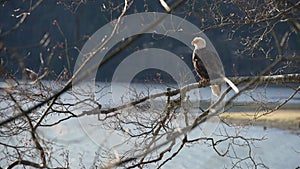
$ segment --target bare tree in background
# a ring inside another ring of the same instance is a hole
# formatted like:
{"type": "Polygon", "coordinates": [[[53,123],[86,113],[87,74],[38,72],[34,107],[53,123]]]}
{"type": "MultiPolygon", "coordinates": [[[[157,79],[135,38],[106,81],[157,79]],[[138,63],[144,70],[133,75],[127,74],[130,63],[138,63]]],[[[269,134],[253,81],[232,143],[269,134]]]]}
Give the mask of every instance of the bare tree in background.
{"type": "MultiPolygon", "coordinates": [[[[71,74],[69,49],[81,42],[69,42],[60,23],[55,20],[53,24],[63,39],[63,43],[50,43],[52,38],[46,33],[37,44],[24,44],[24,48],[30,47],[47,48],[47,55],[40,54],[38,58],[40,66],[38,71],[28,68],[24,61],[26,54],[22,53],[23,47],[17,48],[10,44],[6,44],[5,39],[21,29],[22,25],[30,15],[41,7],[43,0],[32,1],[27,9],[22,9],[20,15],[16,16],[17,23],[9,28],[0,32],[0,56],[10,56],[18,66],[17,70],[10,70],[10,59],[0,59],[0,74],[3,81],[0,90],[0,115],[1,119],[0,128],[0,164],[7,168],[13,168],[17,166],[39,168],[69,168],[74,165],[68,147],[61,146],[56,139],[49,140],[42,135],[54,128],[64,131],[63,124],[76,119],[80,120],[89,117],[96,121],[100,128],[109,133],[113,131],[122,137],[121,144],[110,140],[103,140],[100,147],[90,160],[93,168],[145,168],[149,166],[160,168],[169,163],[185,148],[197,144],[206,144],[218,155],[232,161],[231,168],[269,168],[264,163],[255,157],[251,150],[255,142],[261,142],[264,138],[245,137],[237,132],[231,133],[227,131],[227,126],[235,128],[232,124],[222,123],[225,127],[221,127],[215,135],[191,135],[192,131],[199,130],[199,126],[214,118],[220,119],[219,115],[224,111],[220,108],[220,104],[224,104],[225,111],[230,111],[234,106],[235,99],[241,95],[253,91],[261,85],[267,90],[269,85],[276,84],[294,91],[286,99],[270,105],[267,100],[257,100],[253,96],[253,105],[257,105],[254,110],[258,115],[252,118],[258,118],[279,109],[290,101],[300,91],[299,56],[299,16],[300,1],[282,0],[248,1],[244,0],[220,1],[209,1],[181,0],[169,4],[165,1],[153,2],[144,1],[144,11],[148,11],[151,4],[157,3],[169,13],[188,16],[198,19],[195,23],[205,32],[214,31],[221,31],[228,41],[235,44],[234,50],[231,54],[243,59],[262,60],[268,60],[268,64],[259,73],[252,76],[240,76],[239,72],[234,72],[236,77],[227,77],[233,86],[237,86],[238,90],[229,95],[233,89],[232,85],[225,89],[217,101],[200,108],[202,113],[191,113],[195,108],[192,102],[184,95],[196,89],[206,87],[197,83],[188,85],[178,89],[166,88],[165,91],[153,94],[150,86],[146,91],[140,92],[133,88],[128,94],[131,100],[118,105],[101,102],[101,98],[109,94],[106,85],[97,87],[96,93],[100,96],[98,100],[91,99],[78,101],[75,94],[70,90],[75,76],[71,74]],[[58,57],[66,58],[66,64],[59,74],[50,69],[50,64],[59,47],[61,50],[58,57]],[[245,153],[241,155],[235,151],[241,147],[245,148],[245,153]],[[21,71],[22,81],[16,77],[21,71]],[[122,149],[125,144],[127,148],[122,149]]],[[[112,1],[104,1],[101,9],[110,14],[112,20],[124,17],[127,11],[134,10],[135,1],[127,1],[116,3],[112,1]]],[[[58,1],[59,4],[77,15],[80,6],[85,5],[87,1],[58,1]]],[[[140,37],[136,35],[133,39],[125,40],[116,51],[108,57],[107,62],[140,37]]],[[[217,79],[209,83],[218,84],[224,83],[223,79],[217,79]]],[[[238,63],[232,63],[233,71],[237,69],[238,63]]],[[[80,168],[85,168],[84,163],[79,162],[80,168]]],[[[80,36],[77,41],[88,39],[80,36]]],[[[2,1],[3,9],[8,1],[2,1]]],[[[110,35],[114,37],[114,29],[110,35]]],[[[16,11],[21,9],[16,6],[16,11]]],[[[79,160],[84,159],[84,154],[79,160]]]]}

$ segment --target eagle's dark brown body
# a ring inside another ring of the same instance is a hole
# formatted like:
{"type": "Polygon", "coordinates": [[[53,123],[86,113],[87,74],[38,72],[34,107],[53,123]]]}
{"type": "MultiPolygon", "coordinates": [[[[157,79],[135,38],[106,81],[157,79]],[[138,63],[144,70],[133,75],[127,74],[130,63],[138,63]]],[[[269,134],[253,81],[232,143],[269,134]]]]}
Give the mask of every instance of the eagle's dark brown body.
{"type": "Polygon", "coordinates": [[[207,49],[195,49],[195,52],[194,50],[192,60],[194,68],[196,72],[201,79],[202,82],[207,81],[209,81],[209,76],[207,70],[204,65],[202,61],[198,55],[196,54],[199,53],[205,52],[203,51],[207,49]]]}

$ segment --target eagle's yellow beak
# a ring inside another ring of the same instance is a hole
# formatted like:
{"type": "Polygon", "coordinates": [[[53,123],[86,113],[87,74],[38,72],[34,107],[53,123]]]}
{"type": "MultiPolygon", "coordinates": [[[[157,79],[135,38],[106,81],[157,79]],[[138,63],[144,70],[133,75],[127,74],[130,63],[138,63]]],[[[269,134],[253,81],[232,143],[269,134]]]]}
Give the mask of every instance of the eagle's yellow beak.
{"type": "Polygon", "coordinates": [[[194,40],[192,40],[191,43],[193,45],[197,42],[194,40]]]}

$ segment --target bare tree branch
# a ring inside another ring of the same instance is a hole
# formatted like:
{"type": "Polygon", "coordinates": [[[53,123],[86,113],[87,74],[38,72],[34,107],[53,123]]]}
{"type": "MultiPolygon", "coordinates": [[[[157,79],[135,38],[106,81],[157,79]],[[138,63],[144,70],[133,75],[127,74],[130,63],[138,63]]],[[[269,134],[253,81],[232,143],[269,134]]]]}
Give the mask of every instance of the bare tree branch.
{"type": "MultiPolygon", "coordinates": [[[[197,88],[201,88],[210,86],[212,84],[224,84],[224,82],[223,78],[219,78],[221,79],[216,79],[211,81],[210,83],[204,84],[195,83],[191,84],[185,86],[180,89],[177,89],[170,91],[149,95],[132,102],[127,103],[123,105],[107,109],[108,110],[102,110],[98,108],[88,111],[84,111],[76,116],[79,117],[86,115],[105,114],[107,114],[112,113],[122,109],[137,105],[150,99],[154,99],[159,97],[168,96],[174,96],[197,88]]],[[[300,81],[300,74],[288,74],[284,75],[262,76],[257,76],[235,77],[228,77],[235,85],[239,85],[247,83],[253,80],[254,79],[258,79],[258,80],[254,82],[259,85],[260,84],[269,84],[274,83],[272,84],[285,83],[299,83],[300,81]]]]}
{"type": "MultiPolygon", "coordinates": [[[[85,115],[92,119],[98,114],[98,122],[101,129],[108,129],[126,137],[120,144],[110,147],[110,140],[106,139],[104,143],[107,147],[101,145],[94,158],[92,167],[112,168],[116,167],[143,168],[153,164],[160,168],[172,160],[187,146],[195,144],[207,144],[218,156],[230,158],[232,167],[241,167],[244,162],[249,167],[257,168],[262,167],[268,168],[263,162],[256,158],[253,142],[262,142],[264,138],[252,138],[244,137],[239,133],[229,134],[226,130],[215,138],[198,135],[194,139],[192,131],[198,128],[209,119],[223,112],[221,106],[227,110],[235,105],[234,99],[258,87],[267,90],[270,84],[278,84],[292,90],[291,94],[284,99],[270,105],[262,99],[251,98],[254,103],[265,109],[261,110],[256,118],[273,112],[294,101],[300,90],[299,60],[298,47],[294,45],[300,29],[298,21],[300,2],[287,0],[281,1],[256,1],[238,0],[224,1],[220,0],[212,1],[195,1],[178,0],[171,6],[172,2],[161,0],[155,3],[144,1],[143,10],[151,10],[151,5],[161,6],[170,14],[177,14],[192,18],[195,24],[201,27],[202,31],[220,31],[237,46],[229,49],[231,53],[223,56],[231,56],[235,65],[239,66],[238,61],[244,58],[268,61],[260,70],[252,72],[252,68],[245,74],[253,74],[258,76],[237,76],[246,72],[235,71],[235,77],[224,77],[213,80],[206,84],[193,83],[174,90],[167,88],[165,92],[151,94],[150,89],[145,93],[134,95],[136,99],[117,105],[111,105],[109,101],[104,104],[101,99],[92,98],[78,101],[76,95],[69,90],[84,78],[77,78],[81,70],[115,35],[123,18],[127,13],[140,11],[135,5],[141,3],[133,0],[125,0],[121,2],[105,1],[101,7],[109,13],[111,21],[117,15],[112,31],[104,41],[84,56],[86,59],[81,66],[65,84],[60,77],[69,72],[64,70],[59,75],[46,68],[50,68],[50,62],[55,55],[53,36],[49,37],[50,32],[44,33],[44,37],[35,45],[29,44],[19,47],[10,47],[9,35],[14,35],[26,22],[31,12],[41,6],[42,0],[37,0],[22,4],[30,6],[28,10],[23,11],[16,17],[17,21],[13,26],[0,35],[0,53],[5,57],[9,55],[19,63],[16,72],[23,71],[23,81],[18,80],[16,73],[11,73],[10,64],[0,58],[0,75],[10,78],[5,83],[7,87],[0,87],[0,120],[1,135],[0,146],[3,147],[1,160],[10,159],[3,163],[10,168],[18,167],[31,168],[50,168],[55,165],[68,167],[76,165],[69,162],[69,150],[64,147],[57,151],[57,142],[43,138],[38,129],[59,128],[74,119],[85,120],[85,115]],[[212,84],[229,84],[220,97],[210,103],[204,101],[206,105],[197,108],[186,92],[198,92],[192,90],[209,86],[212,84]],[[36,73],[33,68],[27,68],[23,54],[38,47],[44,47],[39,56],[41,73],[36,73]],[[35,74],[32,82],[26,82],[25,70],[35,74]],[[53,74],[57,80],[53,86],[44,81],[53,74]],[[164,106],[151,107],[152,99],[160,100],[164,106]],[[132,145],[129,150],[117,150],[113,148],[125,145],[132,145]],[[244,156],[239,156],[239,146],[246,149],[244,156]],[[46,65],[43,52],[49,53],[46,65]],[[85,111],[81,108],[87,107],[92,110],[85,111]],[[65,96],[73,98],[68,101],[65,96]],[[234,89],[233,95],[228,94],[234,89]],[[15,144],[9,140],[16,140],[15,144]],[[193,113],[196,108],[198,113],[193,113]]],[[[129,38],[123,41],[103,59],[100,65],[95,65],[90,70],[95,70],[112,60],[115,56],[131,45],[145,33],[164,20],[164,16],[154,21],[138,35],[129,38]]],[[[71,39],[68,32],[64,32],[66,25],[56,25],[57,29],[64,41],[65,47],[62,53],[67,59],[65,68],[71,69],[71,39]]],[[[59,1],[66,8],[75,12],[80,5],[88,2],[79,0],[63,1],[59,1]]],[[[84,159],[79,158],[79,167],[85,168],[84,159]]],[[[13,12],[18,12],[21,8],[14,7],[13,12]]],[[[96,94],[104,92],[109,95],[110,91],[104,90],[96,94]]],[[[227,45],[222,41],[225,49],[227,45]]],[[[9,8],[8,0],[2,2],[7,3],[9,8]]]]}

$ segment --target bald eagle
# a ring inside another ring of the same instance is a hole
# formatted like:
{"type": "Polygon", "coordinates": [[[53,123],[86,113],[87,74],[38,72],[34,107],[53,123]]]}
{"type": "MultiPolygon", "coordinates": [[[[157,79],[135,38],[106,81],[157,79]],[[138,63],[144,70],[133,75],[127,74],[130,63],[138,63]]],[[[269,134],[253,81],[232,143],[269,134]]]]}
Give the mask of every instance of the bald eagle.
{"type": "MultiPolygon", "coordinates": [[[[193,65],[197,74],[200,78],[201,79],[199,83],[204,84],[208,82],[213,78],[217,78],[221,76],[222,66],[220,61],[217,55],[209,50],[206,46],[206,42],[203,38],[199,37],[195,37],[191,43],[195,48],[192,55],[192,59],[193,65]],[[203,59],[201,61],[200,57],[201,58],[203,59]]],[[[210,88],[211,86],[212,93],[216,96],[220,96],[221,89],[221,85],[211,85],[210,88]]]]}

